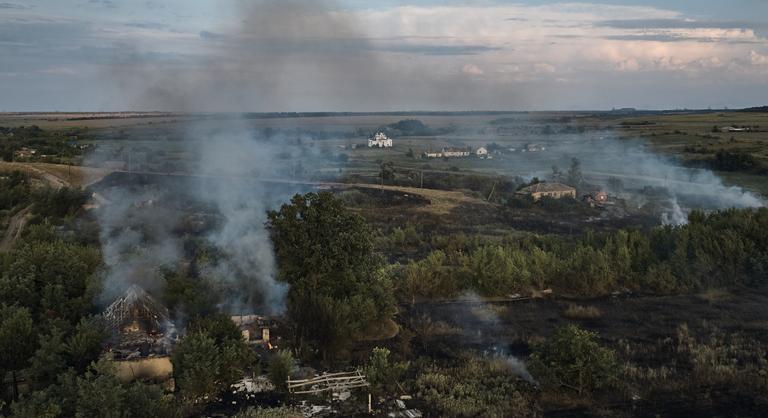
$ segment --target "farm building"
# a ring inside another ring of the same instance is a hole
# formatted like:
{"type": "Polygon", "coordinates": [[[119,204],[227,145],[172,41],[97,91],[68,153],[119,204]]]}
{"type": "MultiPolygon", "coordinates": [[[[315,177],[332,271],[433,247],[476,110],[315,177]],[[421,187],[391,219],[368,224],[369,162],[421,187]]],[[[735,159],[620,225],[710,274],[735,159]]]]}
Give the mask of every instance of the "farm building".
{"type": "Polygon", "coordinates": [[[466,157],[470,156],[470,149],[468,148],[446,147],[448,148],[443,148],[442,152],[442,156],[447,158],[466,157]]]}
{"type": "Polygon", "coordinates": [[[383,132],[377,132],[373,137],[368,139],[368,147],[371,148],[377,147],[380,148],[389,148],[393,146],[393,142],[391,138],[388,138],[383,132]]]}
{"type": "Polygon", "coordinates": [[[534,201],[537,201],[543,197],[549,197],[557,199],[568,197],[572,198],[576,198],[576,189],[572,187],[559,183],[537,183],[523,188],[516,192],[517,194],[523,196],[531,196],[534,201]]]}
{"type": "Polygon", "coordinates": [[[479,147],[475,152],[478,157],[481,158],[486,158],[488,155],[488,150],[484,147],[479,147]]]}
{"type": "Polygon", "coordinates": [[[470,148],[445,147],[439,152],[429,150],[424,152],[423,155],[426,158],[452,158],[469,157],[471,154],[470,148]]]}

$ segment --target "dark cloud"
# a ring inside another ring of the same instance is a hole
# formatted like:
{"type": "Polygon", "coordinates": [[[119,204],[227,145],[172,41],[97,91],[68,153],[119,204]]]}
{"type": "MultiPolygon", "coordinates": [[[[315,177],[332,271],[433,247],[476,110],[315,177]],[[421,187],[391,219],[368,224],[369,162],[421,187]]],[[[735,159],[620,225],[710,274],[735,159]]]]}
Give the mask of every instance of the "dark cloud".
{"type": "Polygon", "coordinates": [[[116,8],[117,6],[116,2],[115,2],[111,0],[89,0],[89,3],[92,4],[108,8],[116,8]]]}
{"type": "Polygon", "coordinates": [[[206,40],[221,40],[229,38],[227,37],[229,36],[219,33],[218,33],[207,31],[201,31],[199,34],[200,38],[206,40]]]}
{"type": "Polygon", "coordinates": [[[130,22],[125,24],[125,26],[146,29],[150,29],[159,30],[168,28],[168,25],[162,23],[156,22],[130,22]]]}
{"type": "Polygon", "coordinates": [[[403,53],[438,56],[450,56],[475,55],[486,52],[497,51],[501,48],[478,45],[439,45],[417,44],[409,44],[405,43],[392,45],[377,45],[374,43],[371,48],[378,51],[403,53]]]}
{"type": "Polygon", "coordinates": [[[17,3],[0,2],[0,9],[20,9],[18,10],[25,9],[29,9],[35,6],[16,4],[17,3]]]}

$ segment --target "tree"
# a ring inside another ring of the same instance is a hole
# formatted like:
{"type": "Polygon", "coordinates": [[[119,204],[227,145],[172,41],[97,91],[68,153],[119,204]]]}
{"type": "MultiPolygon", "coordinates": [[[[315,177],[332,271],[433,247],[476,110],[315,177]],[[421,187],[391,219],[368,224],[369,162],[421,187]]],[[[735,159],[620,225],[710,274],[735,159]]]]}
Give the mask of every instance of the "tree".
{"type": "Polygon", "coordinates": [[[279,390],[283,391],[287,390],[287,380],[296,367],[296,363],[290,351],[286,350],[280,350],[271,357],[268,369],[268,376],[273,385],[279,390]]]}
{"type": "Polygon", "coordinates": [[[0,279],[0,303],[12,304],[17,303],[28,308],[36,320],[55,318],[63,318],[74,325],[93,310],[93,301],[99,290],[95,273],[102,263],[100,252],[94,247],[77,245],[58,240],[48,242],[25,239],[10,252],[10,263],[0,279]]]}
{"type": "Polygon", "coordinates": [[[390,351],[386,348],[374,347],[365,369],[365,373],[366,377],[373,387],[382,393],[393,388],[399,382],[409,366],[408,362],[395,362],[390,360],[390,351]]]}
{"type": "Polygon", "coordinates": [[[101,322],[95,318],[83,318],[76,326],[72,334],[65,344],[65,352],[68,358],[68,364],[73,367],[79,373],[83,373],[92,362],[96,361],[101,353],[103,348],[102,344],[107,336],[107,331],[101,322]]]}
{"type": "Polygon", "coordinates": [[[596,390],[607,386],[615,380],[618,372],[618,366],[614,351],[599,345],[596,334],[573,325],[569,325],[557,330],[552,337],[543,343],[536,345],[530,359],[530,365],[535,374],[546,384],[557,387],[562,386],[572,389],[580,395],[590,394],[596,390]]]}
{"type": "Polygon", "coordinates": [[[29,375],[34,388],[41,389],[47,387],[55,382],[58,375],[67,368],[67,360],[65,350],[64,332],[58,327],[53,326],[48,333],[40,335],[40,346],[35,352],[30,361],[29,375]]]}
{"type": "Polygon", "coordinates": [[[188,327],[188,333],[175,348],[172,355],[173,372],[182,400],[189,405],[195,404],[206,396],[213,397],[227,389],[243,376],[243,370],[253,365],[255,361],[253,353],[242,339],[240,332],[231,320],[224,315],[217,315],[212,317],[192,319],[188,327]]]}
{"type": "Polygon", "coordinates": [[[24,369],[28,366],[29,360],[37,345],[37,338],[30,313],[28,309],[14,306],[0,305],[0,371],[4,377],[6,371],[10,371],[12,375],[13,389],[13,398],[18,399],[18,392],[17,371],[24,369]]]}
{"type": "Polygon", "coordinates": [[[386,181],[394,181],[395,177],[395,172],[394,163],[390,161],[386,161],[388,162],[383,162],[380,166],[380,176],[382,184],[386,181]]]}
{"type": "Polygon", "coordinates": [[[373,251],[372,233],[361,216],[347,211],[341,201],[328,192],[293,196],[289,204],[284,204],[279,211],[268,212],[269,228],[278,262],[278,278],[290,285],[287,304],[287,315],[292,326],[296,346],[302,351],[307,343],[314,343],[324,357],[333,352],[360,333],[370,324],[390,317],[394,312],[394,300],[389,277],[381,272],[382,261],[373,251]]]}
{"type": "Polygon", "coordinates": [[[190,333],[185,336],[175,348],[172,355],[173,372],[176,384],[182,401],[192,404],[197,402],[207,395],[215,395],[219,390],[216,380],[219,367],[219,353],[214,339],[202,333],[190,333]]]}
{"type": "Polygon", "coordinates": [[[139,418],[162,417],[180,417],[180,411],[175,408],[170,398],[164,395],[163,390],[158,386],[144,384],[140,382],[124,383],[115,374],[114,365],[108,360],[102,359],[97,362],[91,363],[84,374],[78,376],[71,368],[59,374],[56,383],[43,390],[36,391],[12,405],[12,417],[17,418],[94,417],[113,418],[132,417],[139,418]]]}

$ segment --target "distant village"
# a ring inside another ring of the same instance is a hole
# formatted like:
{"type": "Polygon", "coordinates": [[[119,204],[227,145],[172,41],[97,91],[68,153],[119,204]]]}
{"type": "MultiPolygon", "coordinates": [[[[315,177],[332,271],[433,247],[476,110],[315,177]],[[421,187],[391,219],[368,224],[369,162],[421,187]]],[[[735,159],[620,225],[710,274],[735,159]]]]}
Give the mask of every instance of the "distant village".
{"type": "MultiPolygon", "coordinates": [[[[509,148],[495,147],[492,152],[489,146],[482,146],[475,148],[468,146],[462,147],[450,146],[442,147],[438,150],[427,149],[420,154],[420,158],[467,158],[473,156],[482,159],[493,159],[494,154],[499,155],[505,153],[524,152],[536,152],[545,151],[546,147],[540,144],[530,143],[520,148],[509,148]]],[[[368,138],[367,144],[368,148],[390,148],[394,147],[394,141],[382,132],[378,132],[368,138]]],[[[351,148],[357,148],[355,145],[351,148]]]]}

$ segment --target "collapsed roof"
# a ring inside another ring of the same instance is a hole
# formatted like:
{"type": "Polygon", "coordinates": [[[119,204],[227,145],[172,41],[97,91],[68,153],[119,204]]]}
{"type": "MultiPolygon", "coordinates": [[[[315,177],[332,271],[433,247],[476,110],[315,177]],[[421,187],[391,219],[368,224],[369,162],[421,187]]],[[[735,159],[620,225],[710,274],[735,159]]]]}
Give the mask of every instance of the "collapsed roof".
{"type": "Polygon", "coordinates": [[[103,316],[111,329],[121,331],[126,324],[140,320],[146,324],[147,328],[145,331],[158,331],[163,329],[170,321],[170,317],[167,308],[157,301],[142,288],[136,285],[131,285],[123,295],[107,307],[103,313],[103,316]]]}

